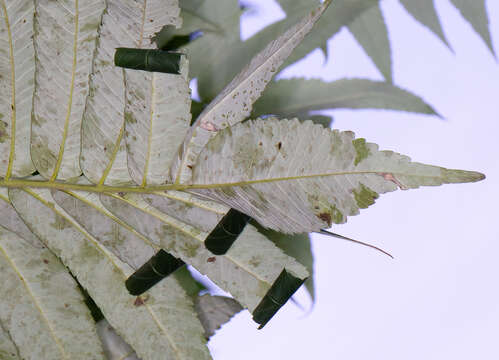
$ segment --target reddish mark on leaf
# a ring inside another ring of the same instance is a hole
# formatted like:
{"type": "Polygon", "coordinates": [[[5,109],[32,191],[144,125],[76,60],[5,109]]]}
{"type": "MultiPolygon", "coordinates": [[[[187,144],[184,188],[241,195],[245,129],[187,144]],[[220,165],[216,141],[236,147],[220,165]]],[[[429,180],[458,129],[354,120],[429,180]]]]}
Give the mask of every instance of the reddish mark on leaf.
{"type": "Polygon", "coordinates": [[[47,264],[50,262],[46,259],[43,259],[43,261],[46,265],[47,264]]]}
{"type": "Polygon", "coordinates": [[[135,299],[134,304],[134,306],[141,306],[145,304],[149,299],[149,295],[148,294],[144,296],[139,296],[135,299]]]}
{"type": "Polygon", "coordinates": [[[331,226],[331,215],[328,213],[319,213],[321,214],[317,215],[319,219],[320,219],[325,222],[330,226],[331,226]]]}
{"type": "Polygon", "coordinates": [[[201,122],[200,127],[208,131],[214,131],[212,132],[218,131],[217,127],[213,123],[209,122],[201,122]]]}
{"type": "Polygon", "coordinates": [[[379,175],[383,176],[384,179],[388,181],[392,181],[394,183],[402,190],[408,190],[409,188],[400,182],[393,174],[389,173],[379,173],[379,175]]]}
{"type": "Polygon", "coordinates": [[[64,306],[66,308],[70,307],[69,306],[69,304],[65,303],[64,306]]]}
{"type": "Polygon", "coordinates": [[[216,261],[216,257],[209,257],[207,260],[207,262],[212,263],[216,261]]]}

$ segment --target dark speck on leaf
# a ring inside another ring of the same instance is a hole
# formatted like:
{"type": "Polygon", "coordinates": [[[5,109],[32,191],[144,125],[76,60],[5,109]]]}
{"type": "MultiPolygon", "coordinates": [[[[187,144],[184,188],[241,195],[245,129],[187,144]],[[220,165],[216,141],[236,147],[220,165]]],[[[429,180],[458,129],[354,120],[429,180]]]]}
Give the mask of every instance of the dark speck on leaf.
{"type": "Polygon", "coordinates": [[[331,225],[331,215],[328,213],[322,213],[318,215],[318,216],[321,220],[326,222],[327,223],[329,224],[327,225],[331,225]]]}
{"type": "Polygon", "coordinates": [[[278,142],[277,145],[278,150],[280,150],[282,146],[282,143],[280,142],[278,142]]]}
{"type": "Polygon", "coordinates": [[[43,261],[46,265],[47,264],[50,262],[46,259],[43,259],[43,261]]]}
{"type": "Polygon", "coordinates": [[[207,262],[211,263],[216,261],[216,257],[209,257],[207,260],[207,262]]]}

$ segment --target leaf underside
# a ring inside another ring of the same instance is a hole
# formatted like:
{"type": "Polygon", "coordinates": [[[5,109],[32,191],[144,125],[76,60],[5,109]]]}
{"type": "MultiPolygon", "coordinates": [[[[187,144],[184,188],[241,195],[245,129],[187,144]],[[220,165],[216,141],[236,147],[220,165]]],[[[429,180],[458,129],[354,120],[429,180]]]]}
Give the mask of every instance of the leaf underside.
{"type": "Polygon", "coordinates": [[[267,118],[243,123],[220,132],[203,150],[193,171],[192,183],[201,188],[191,191],[216,201],[222,202],[247,214],[264,226],[285,233],[297,233],[318,231],[329,226],[346,222],[347,216],[357,215],[361,209],[372,205],[380,194],[395,190],[439,185],[446,183],[481,181],[484,177],[481,173],[447,169],[413,162],[407,157],[391,151],[379,151],[377,145],[355,138],[353,133],[327,129],[308,121],[303,123],[297,120],[280,120],[276,118],[267,118]]]}
{"type": "MultiPolygon", "coordinates": [[[[74,0],[62,1],[0,0],[0,284],[0,359],[210,359],[206,338],[244,307],[263,327],[299,286],[311,276],[312,261],[307,233],[345,220],[373,203],[379,194],[397,189],[446,183],[479,181],[482,174],[411,163],[406,156],[379,149],[349,132],[332,131],[308,121],[274,119],[243,122],[250,114],[311,118],[310,111],[338,107],[379,107],[435,114],[420,98],[388,83],[349,78],[330,83],[313,80],[271,80],[281,66],[300,59],[347,25],[388,80],[392,79],[385,33],[375,40],[385,51],[373,46],[361,29],[370,22],[384,29],[377,0],[339,0],[326,12],[329,2],[280,0],[289,16],[244,42],[239,39],[239,4],[233,0],[186,0],[181,2],[186,27],[182,30],[178,0],[74,0]],[[189,43],[179,55],[179,74],[154,73],[114,67],[114,48],[155,49],[164,25],[167,41],[172,33],[203,31],[203,38],[189,43]],[[160,251],[199,270],[235,299],[199,294],[200,288],[184,266],[139,296],[129,294],[124,281],[160,251]],[[204,108],[192,127],[189,72],[198,79],[204,108]],[[106,318],[96,325],[81,294],[80,285],[106,318]],[[221,220],[238,211],[244,221],[231,228],[221,220]],[[260,223],[243,226],[250,216],[260,223]],[[270,88],[253,107],[268,83],[270,88]],[[231,230],[241,235],[224,238],[231,230]],[[316,22],[315,32],[306,37],[316,22]],[[283,231],[278,234],[262,227],[283,231]],[[292,237],[282,233],[300,233],[292,237]],[[209,244],[214,240],[218,250],[209,244]]],[[[452,0],[490,47],[483,5],[471,6],[452,0]]],[[[312,278],[305,283],[313,298],[312,278]]]]}

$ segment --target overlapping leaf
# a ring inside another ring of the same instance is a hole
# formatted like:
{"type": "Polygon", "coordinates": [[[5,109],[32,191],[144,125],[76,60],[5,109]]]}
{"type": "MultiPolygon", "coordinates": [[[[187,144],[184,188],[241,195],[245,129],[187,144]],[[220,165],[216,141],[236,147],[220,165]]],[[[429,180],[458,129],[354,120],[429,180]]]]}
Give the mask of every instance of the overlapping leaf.
{"type": "Polygon", "coordinates": [[[258,225],[257,227],[258,231],[264,235],[278,247],[284,251],[287,255],[292,257],[305,266],[310,275],[304,284],[310,296],[312,301],[315,301],[315,287],[313,266],[314,262],[311,246],[311,240],[308,234],[305,233],[301,234],[296,234],[290,235],[281,233],[267,229],[265,229],[258,225]]]}
{"type": "Polygon", "coordinates": [[[79,163],[81,137],[80,132],[83,113],[89,89],[88,80],[91,71],[97,33],[105,5],[104,0],[83,1],[73,0],[63,3],[58,1],[42,0],[36,2],[36,15],[34,25],[34,43],[36,54],[36,64],[35,93],[33,103],[33,113],[31,147],[31,156],[37,171],[49,180],[75,178],[81,174],[79,163]],[[58,61],[53,61],[55,55],[58,61]]]}
{"type": "Polygon", "coordinates": [[[206,294],[197,297],[195,305],[201,321],[205,329],[205,336],[209,338],[224,324],[230,320],[233,316],[242,310],[241,305],[236,301],[234,299],[222,296],[212,296],[208,294],[206,294]]]}
{"type": "MultiPolygon", "coordinates": [[[[249,224],[238,239],[225,255],[216,256],[204,247],[204,241],[209,233],[202,230],[202,225],[193,225],[179,220],[160,211],[149,204],[162,199],[151,200],[147,201],[138,195],[129,194],[124,196],[112,195],[102,196],[101,200],[106,207],[121,220],[125,221],[159,248],[163,249],[172,255],[195,267],[201,273],[209,276],[211,280],[223,289],[231,293],[238,301],[252,312],[285,267],[301,280],[309,276],[305,268],[291,258],[287,256],[249,224]]],[[[211,224],[211,229],[215,226],[216,222],[211,224]]],[[[199,213],[204,210],[198,208],[199,213]]]]}
{"type": "Polygon", "coordinates": [[[202,112],[187,134],[178,157],[172,166],[171,178],[175,183],[183,182],[190,178],[192,167],[200,151],[213,136],[220,130],[243,121],[251,112],[252,105],[260,95],[279,68],[295,48],[311,30],[313,26],[319,19],[330,4],[330,0],[328,0],[275,40],[271,42],[259,53],[251,61],[202,112]]]}
{"type": "Polygon", "coordinates": [[[308,79],[294,78],[292,79],[282,79],[270,84],[264,96],[255,103],[253,115],[257,116],[273,114],[282,117],[298,117],[306,119],[311,111],[327,109],[346,108],[354,109],[367,108],[389,109],[435,115],[435,111],[419,97],[403,89],[385,82],[373,81],[365,79],[342,79],[331,82],[326,82],[319,79],[308,79]]]}
{"type": "Polygon", "coordinates": [[[193,311],[193,304],[173,277],[166,280],[141,297],[131,296],[123,285],[125,279],[132,273],[132,269],[113,255],[61,207],[56,203],[49,190],[27,190],[10,190],[10,197],[18,212],[33,231],[71,270],[99,307],[106,318],[143,359],[155,359],[166,356],[172,359],[200,359],[209,358],[208,352],[202,341],[203,328],[193,311]],[[37,214],[47,214],[41,220],[37,214]]]}
{"type": "Polygon", "coordinates": [[[128,1],[109,1],[106,12],[103,17],[90,86],[91,92],[85,114],[82,129],[82,152],[81,161],[84,173],[92,182],[99,184],[112,184],[129,183],[132,179],[139,184],[164,182],[171,160],[183,137],[190,123],[190,95],[187,78],[188,65],[185,59],[181,65],[182,75],[151,73],[140,71],[125,71],[114,66],[113,57],[115,47],[127,47],[150,48],[154,46],[152,39],[164,24],[177,25],[179,8],[171,1],[166,4],[162,1],[144,1],[138,2],[128,1]]]}
{"type": "Polygon", "coordinates": [[[121,338],[107,321],[104,319],[97,324],[97,330],[100,338],[103,344],[104,349],[106,356],[108,360],[140,360],[137,356],[133,349],[121,338]]]}
{"type": "Polygon", "coordinates": [[[16,343],[21,358],[34,359],[102,359],[102,351],[93,322],[74,281],[64,266],[49,250],[34,247],[12,232],[0,226],[0,272],[1,276],[0,317],[1,321],[7,328],[11,338],[16,343]],[[73,333],[79,333],[78,337],[74,337],[73,333]]]}

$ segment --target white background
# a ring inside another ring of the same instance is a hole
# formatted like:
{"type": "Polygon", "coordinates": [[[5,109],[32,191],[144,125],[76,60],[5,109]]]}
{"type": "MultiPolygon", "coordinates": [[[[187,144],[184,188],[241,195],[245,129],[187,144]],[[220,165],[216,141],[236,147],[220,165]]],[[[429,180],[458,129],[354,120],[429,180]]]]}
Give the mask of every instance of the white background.
{"type": "MultiPolygon", "coordinates": [[[[215,359],[336,359],[347,360],[384,359],[410,360],[453,359],[499,360],[499,295],[497,278],[499,271],[499,149],[499,66],[482,41],[448,0],[436,0],[437,9],[453,53],[436,37],[418,23],[395,0],[385,0],[382,4],[390,34],[395,84],[421,96],[445,118],[391,111],[367,110],[357,111],[333,110],[334,128],[350,130],[385,149],[396,150],[419,162],[483,172],[488,178],[479,183],[400,191],[384,195],[372,206],[333,231],[381,246],[395,255],[395,261],[364,247],[317,235],[312,238],[315,257],[316,303],[311,311],[303,311],[289,301],[263,330],[258,331],[248,312],[243,312],[217,332],[208,345],[215,359]]],[[[328,62],[318,50],[281,76],[319,77],[330,80],[346,77],[363,77],[378,80],[383,78],[347,30],[343,31],[327,43],[331,55],[328,62]]],[[[266,24],[284,16],[276,4],[269,0],[244,0],[254,9],[243,17],[242,34],[246,37],[266,24]]],[[[488,0],[487,5],[495,49],[499,52],[499,0],[488,0]]],[[[309,309],[310,303],[304,291],[300,290],[296,299],[309,309]]]]}

